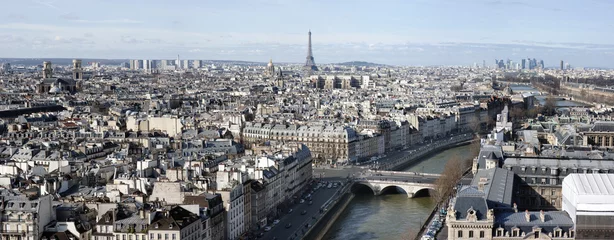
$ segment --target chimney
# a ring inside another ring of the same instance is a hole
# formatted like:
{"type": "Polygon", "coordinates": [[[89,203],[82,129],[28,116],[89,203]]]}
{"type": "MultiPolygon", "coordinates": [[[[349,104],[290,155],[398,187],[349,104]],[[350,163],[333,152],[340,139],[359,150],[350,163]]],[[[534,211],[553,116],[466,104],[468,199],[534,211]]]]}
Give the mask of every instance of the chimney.
{"type": "Polygon", "coordinates": [[[531,216],[528,210],[525,210],[525,220],[528,222],[532,221],[531,220],[531,216]]]}
{"type": "Polygon", "coordinates": [[[513,203],[513,208],[515,213],[516,212],[517,214],[518,210],[517,205],[516,203],[513,203]]]}
{"type": "Polygon", "coordinates": [[[143,209],[139,210],[139,214],[141,219],[144,219],[145,217],[145,211],[146,210],[143,209]]]}
{"type": "Polygon", "coordinates": [[[540,210],[540,220],[543,222],[545,222],[545,212],[542,210],[540,210]]]}

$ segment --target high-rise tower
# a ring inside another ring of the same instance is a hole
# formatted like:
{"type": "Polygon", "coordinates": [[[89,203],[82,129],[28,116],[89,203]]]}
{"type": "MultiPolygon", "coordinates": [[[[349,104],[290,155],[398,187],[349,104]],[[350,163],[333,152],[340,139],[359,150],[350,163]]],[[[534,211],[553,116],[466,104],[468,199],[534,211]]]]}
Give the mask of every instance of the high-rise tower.
{"type": "Polygon", "coordinates": [[[311,35],[311,31],[309,31],[308,34],[308,49],[305,66],[304,65],[305,70],[314,71],[318,71],[318,69],[316,65],[315,64],[314,58],[312,52],[311,35]]]}

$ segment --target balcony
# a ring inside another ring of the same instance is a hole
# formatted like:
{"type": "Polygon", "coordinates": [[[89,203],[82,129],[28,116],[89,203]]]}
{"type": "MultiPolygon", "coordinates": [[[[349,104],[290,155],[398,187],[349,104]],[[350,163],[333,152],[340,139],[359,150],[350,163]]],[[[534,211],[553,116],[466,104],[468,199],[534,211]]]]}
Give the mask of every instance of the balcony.
{"type": "Polygon", "coordinates": [[[21,236],[25,236],[27,232],[24,230],[0,230],[0,235],[6,236],[8,235],[17,236],[17,235],[21,236]]]}

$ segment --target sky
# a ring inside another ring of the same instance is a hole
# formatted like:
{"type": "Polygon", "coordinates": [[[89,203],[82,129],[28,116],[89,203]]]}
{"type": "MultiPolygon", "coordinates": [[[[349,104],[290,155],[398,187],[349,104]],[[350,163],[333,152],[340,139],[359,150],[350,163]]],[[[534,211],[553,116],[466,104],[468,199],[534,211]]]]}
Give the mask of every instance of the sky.
{"type": "Polygon", "coordinates": [[[561,59],[575,67],[614,67],[614,16],[610,12],[614,7],[614,1],[606,0],[402,0],[176,0],[21,0],[17,1],[3,0],[0,10],[0,57],[41,58],[172,59],[179,55],[182,59],[267,61],[271,58],[275,62],[304,63],[307,50],[307,31],[312,30],[313,52],[316,64],[361,61],[398,65],[471,65],[475,63],[493,65],[496,59],[510,59],[516,62],[528,57],[545,60],[546,66],[558,66],[561,59]]]}

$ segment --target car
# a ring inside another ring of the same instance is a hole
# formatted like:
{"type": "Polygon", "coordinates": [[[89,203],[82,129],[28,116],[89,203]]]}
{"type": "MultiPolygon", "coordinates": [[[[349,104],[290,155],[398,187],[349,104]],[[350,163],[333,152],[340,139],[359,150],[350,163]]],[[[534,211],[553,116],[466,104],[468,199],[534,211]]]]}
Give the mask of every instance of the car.
{"type": "Polygon", "coordinates": [[[267,232],[271,230],[272,228],[270,226],[266,226],[264,229],[265,232],[267,232]]]}
{"type": "Polygon", "coordinates": [[[301,215],[303,215],[307,214],[307,211],[305,210],[304,209],[301,213],[301,215]]]}
{"type": "Polygon", "coordinates": [[[299,203],[301,203],[301,204],[305,202],[304,198],[303,200],[302,198],[299,203]]]}
{"type": "Polygon", "coordinates": [[[329,189],[333,188],[332,187],[332,184],[329,183],[327,187],[329,189]]]}
{"type": "Polygon", "coordinates": [[[288,211],[288,213],[292,213],[293,211],[294,210],[290,208],[288,211]]]}
{"type": "Polygon", "coordinates": [[[291,225],[293,224],[289,223],[285,225],[285,228],[290,228],[293,226],[291,225]]]}
{"type": "Polygon", "coordinates": [[[265,233],[261,232],[257,234],[258,237],[262,237],[265,235],[263,234],[265,233]]]}
{"type": "Polygon", "coordinates": [[[311,198],[311,194],[309,194],[305,197],[307,198],[311,198]]]}
{"type": "Polygon", "coordinates": [[[313,201],[309,201],[308,204],[308,205],[312,205],[313,203],[313,201]]]}
{"type": "Polygon", "coordinates": [[[273,222],[274,226],[275,225],[279,224],[280,220],[279,219],[275,219],[273,222]]]}

